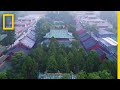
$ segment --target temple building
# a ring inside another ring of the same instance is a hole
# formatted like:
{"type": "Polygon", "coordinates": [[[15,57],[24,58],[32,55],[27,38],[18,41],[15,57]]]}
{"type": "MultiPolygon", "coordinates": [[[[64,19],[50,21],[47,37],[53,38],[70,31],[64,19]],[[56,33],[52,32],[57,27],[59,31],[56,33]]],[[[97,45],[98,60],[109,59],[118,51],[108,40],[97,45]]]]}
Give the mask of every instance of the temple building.
{"type": "Polygon", "coordinates": [[[34,45],[36,41],[35,34],[35,32],[33,28],[31,28],[31,30],[30,28],[28,32],[23,34],[21,37],[16,40],[12,46],[11,51],[10,49],[9,54],[12,53],[13,53],[13,54],[17,52],[22,51],[26,54],[28,54],[31,48],[33,48],[34,45]]]}
{"type": "Polygon", "coordinates": [[[86,51],[87,52],[91,51],[92,50],[96,51],[98,53],[100,60],[102,60],[106,59],[106,55],[103,50],[102,50],[100,45],[99,45],[98,41],[97,41],[90,35],[84,30],[80,30],[76,32],[78,33],[76,34],[79,34],[79,38],[81,43],[83,47],[86,51]]]}
{"type": "MultiPolygon", "coordinates": [[[[34,16],[28,16],[26,17],[27,16],[23,17],[22,19],[22,17],[15,21],[15,30],[16,38],[15,42],[11,45],[7,47],[3,46],[0,45],[0,71],[2,71],[6,69],[7,67],[8,69],[10,65],[9,64],[9,60],[11,60],[12,56],[16,53],[20,52],[21,51],[25,54],[27,55],[34,46],[36,41],[36,36],[35,38],[36,33],[35,32],[35,28],[37,21],[39,18],[37,17],[31,18],[34,16]]],[[[5,35],[1,37],[0,36],[0,40],[2,40],[7,36],[5,35]]]]}
{"type": "Polygon", "coordinates": [[[101,29],[100,30],[99,28],[98,33],[93,33],[99,38],[111,37],[115,37],[116,36],[115,33],[111,32],[107,30],[101,29]]]}
{"type": "Polygon", "coordinates": [[[109,37],[107,37],[107,33],[108,34],[112,35],[114,33],[109,32],[105,32],[106,36],[102,35],[104,36],[98,37],[98,40],[97,40],[88,33],[87,34],[86,30],[80,30],[76,32],[79,34],[79,38],[81,43],[82,44],[84,49],[88,52],[92,50],[95,50],[98,54],[100,56],[101,60],[108,58],[110,60],[117,60],[117,47],[118,43],[116,41],[109,37]]]}
{"type": "MultiPolygon", "coordinates": [[[[16,39],[20,37],[23,33],[28,31],[28,28],[35,25],[37,21],[41,18],[39,15],[27,15],[29,16],[20,17],[19,16],[17,20],[15,20],[15,31],[16,39]]],[[[10,22],[10,27],[12,25],[10,22]]]]}
{"type": "Polygon", "coordinates": [[[65,23],[62,21],[54,21],[53,24],[54,25],[53,28],[60,29],[61,29],[64,28],[62,29],[66,28],[65,23]]]}
{"type": "Polygon", "coordinates": [[[117,47],[118,43],[116,41],[109,37],[105,37],[107,38],[100,38],[99,42],[100,41],[99,43],[104,50],[105,51],[106,51],[108,55],[107,55],[109,59],[113,60],[111,59],[117,59],[117,47]]]}
{"type": "Polygon", "coordinates": [[[61,22],[58,21],[55,21],[54,23],[54,27],[51,28],[49,33],[47,33],[44,37],[45,41],[44,39],[43,43],[49,44],[51,38],[53,37],[60,43],[66,45],[64,46],[69,46],[72,40],[74,40],[74,38],[72,34],[73,33],[68,32],[68,31],[63,23],[64,22],[59,21],[61,22]],[[56,25],[56,23],[57,23],[57,24],[56,25]]]}

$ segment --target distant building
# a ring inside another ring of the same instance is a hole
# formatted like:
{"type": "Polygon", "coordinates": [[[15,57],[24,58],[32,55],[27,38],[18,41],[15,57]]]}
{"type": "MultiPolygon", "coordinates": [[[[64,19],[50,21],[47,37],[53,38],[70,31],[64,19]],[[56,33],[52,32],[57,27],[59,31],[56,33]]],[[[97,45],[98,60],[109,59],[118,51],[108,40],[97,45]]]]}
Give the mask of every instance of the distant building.
{"type": "Polygon", "coordinates": [[[100,19],[95,13],[96,12],[90,11],[86,12],[80,19],[81,23],[85,23],[84,24],[88,23],[90,25],[96,25],[98,28],[103,29],[112,29],[113,28],[112,24],[108,23],[108,21],[100,19]]]}
{"type": "Polygon", "coordinates": [[[35,20],[35,18],[34,17],[30,17],[30,19],[27,15],[27,17],[18,17],[18,21],[23,22],[28,21],[26,22],[31,22],[35,20]]]}
{"type": "Polygon", "coordinates": [[[56,29],[65,29],[66,27],[64,22],[62,21],[55,21],[53,22],[54,26],[52,26],[56,29]]]}
{"type": "Polygon", "coordinates": [[[111,24],[106,21],[102,22],[104,23],[97,23],[96,26],[101,29],[112,29],[113,28],[112,24],[111,24]]]}
{"type": "Polygon", "coordinates": [[[107,30],[101,29],[99,29],[97,34],[95,35],[100,38],[110,37],[114,37],[116,35],[114,33],[107,30]]]}

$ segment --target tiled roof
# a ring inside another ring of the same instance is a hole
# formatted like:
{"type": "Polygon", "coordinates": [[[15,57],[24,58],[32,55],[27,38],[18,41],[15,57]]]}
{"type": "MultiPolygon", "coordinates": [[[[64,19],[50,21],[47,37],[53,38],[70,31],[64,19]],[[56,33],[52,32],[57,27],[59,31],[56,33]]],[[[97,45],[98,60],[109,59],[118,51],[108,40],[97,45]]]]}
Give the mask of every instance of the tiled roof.
{"type": "Polygon", "coordinates": [[[100,36],[101,35],[109,34],[107,35],[111,34],[114,35],[114,33],[106,30],[100,29],[99,32],[100,36]]]}
{"type": "Polygon", "coordinates": [[[81,34],[85,32],[85,30],[81,29],[82,30],[77,30],[76,32],[77,34],[81,34]]]}
{"type": "Polygon", "coordinates": [[[15,48],[9,52],[11,52],[18,53],[16,52],[22,51],[26,54],[30,53],[29,52],[29,50],[24,49],[20,47],[17,47],[15,48]]]}
{"type": "Polygon", "coordinates": [[[89,38],[89,39],[83,42],[83,44],[86,50],[90,49],[92,47],[96,44],[98,43],[92,38],[89,38]]]}
{"type": "Polygon", "coordinates": [[[62,21],[54,21],[54,24],[57,25],[64,25],[64,22],[62,21]]]}
{"type": "Polygon", "coordinates": [[[35,32],[30,30],[27,32],[27,36],[31,39],[35,41],[36,40],[35,33],[35,32]]]}
{"type": "Polygon", "coordinates": [[[81,38],[80,37],[80,41],[82,41],[82,42],[90,38],[91,36],[87,33],[86,35],[81,38]]]}
{"type": "Polygon", "coordinates": [[[50,32],[46,34],[47,35],[43,37],[46,38],[53,38],[51,37],[58,38],[73,38],[72,33],[69,33],[68,30],[61,29],[63,30],[50,30],[50,32]]]}
{"type": "Polygon", "coordinates": [[[0,54],[6,50],[7,48],[5,46],[1,46],[0,44],[0,54]]]}
{"type": "Polygon", "coordinates": [[[87,33],[85,32],[79,35],[80,37],[81,38],[87,35],[87,33]]]}
{"type": "Polygon", "coordinates": [[[104,38],[100,39],[100,42],[105,45],[108,46],[117,46],[118,43],[114,40],[112,38],[106,37],[108,38],[104,38]]]}
{"type": "Polygon", "coordinates": [[[0,64],[4,62],[4,61],[7,57],[9,55],[4,55],[0,57],[0,64]]]}
{"type": "Polygon", "coordinates": [[[28,48],[32,48],[34,45],[35,43],[36,42],[27,37],[24,37],[20,42],[24,45],[28,47],[28,48]]]}

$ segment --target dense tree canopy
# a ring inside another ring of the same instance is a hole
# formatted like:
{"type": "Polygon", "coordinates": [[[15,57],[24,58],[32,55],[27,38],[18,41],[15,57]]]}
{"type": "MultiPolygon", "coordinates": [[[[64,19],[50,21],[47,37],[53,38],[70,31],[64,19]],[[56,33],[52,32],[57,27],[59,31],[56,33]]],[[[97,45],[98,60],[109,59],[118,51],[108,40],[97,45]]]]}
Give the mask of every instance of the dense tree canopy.
{"type": "Polygon", "coordinates": [[[6,73],[4,72],[0,72],[0,79],[7,79],[6,73]]]}
{"type": "MultiPolygon", "coordinates": [[[[58,71],[58,70],[62,73],[69,73],[71,71],[76,74],[82,71],[83,75],[85,71],[85,73],[88,73],[97,72],[105,70],[111,75],[115,78],[116,78],[115,76],[117,71],[116,70],[116,62],[108,60],[102,61],[101,62],[98,55],[95,51],[91,51],[88,53],[85,52],[84,49],[80,48],[78,49],[76,46],[76,45],[70,48],[61,46],[62,45],[59,45],[57,41],[53,38],[53,40],[51,40],[51,45],[48,46],[50,47],[43,46],[45,45],[40,45],[39,47],[35,49],[34,53],[33,54],[33,50],[30,55],[36,62],[37,64],[42,58],[42,62],[40,63],[41,67],[43,67],[44,68],[39,68],[39,71],[44,72],[47,70],[49,74],[49,72],[54,72],[54,73],[58,71]],[[38,55],[39,53],[39,57],[38,59],[40,60],[37,60],[38,55]],[[46,47],[46,49],[42,48],[45,47],[46,47]],[[45,58],[43,57],[44,55],[45,57],[45,58]],[[108,64],[105,64],[106,63],[108,64]]],[[[100,76],[96,76],[95,78],[101,78],[100,76]]],[[[90,75],[87,75],[92,78],[90,73],[90,75]]],[[[93,75],[96,75],[96,73],[93,73],[93,75]]],[[[83,76],[82,78],[84,78],[83,76]]],[[[39,67],[39,64],[38,65],[39,67]]]]}
{"type": "Polygon", "coordinates": [[[12,63],[12,67],[6,71],[7,77],[9,79],[33,79],[37,78],[38,74],[37,76],[38,71],[36,70],[38,70],[37,67],[38,67],[36,62],[29,56],[25,56],[23,52],[18,52],[20,53],[15,54],[11,60],[12,60],[11,65],[12,63]]]}
{"type": "Polygon", "coordinates": [[[8,35],[7,36],[2,42],[2,45],[6,45],[5,46],[13,44],[15,40],[15,31],[6,31],[4,32],[8,35]]]}
{"type": "Polygon", "coordinates": [[[52,24],[52,23],[49,19],[45,18],[40,19],[37,23],[36,28],[36,38],[38,43],[43,41],[43,35],[44,37],[46,33],[49,32],[50,28],[52,24]]]}
{"type": "Polygon", "coordinates": [[[77,75],[77,79],[113,79],[113,75],[112,77],[111,73],[107,72],[109,71],[104,70],[102,71],[95,72],[87,73],[84,71],[80,71],[77,75]]]}

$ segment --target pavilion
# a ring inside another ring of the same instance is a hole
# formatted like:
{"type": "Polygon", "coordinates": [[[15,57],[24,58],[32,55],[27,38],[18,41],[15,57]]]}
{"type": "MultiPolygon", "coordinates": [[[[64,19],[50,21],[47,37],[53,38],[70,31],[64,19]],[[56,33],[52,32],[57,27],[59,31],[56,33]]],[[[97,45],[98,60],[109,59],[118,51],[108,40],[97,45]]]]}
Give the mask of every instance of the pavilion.
{"type": "Polygon", "coordinates": [[[63,21],[54,21],[54,25],[53,26],[50,30],[50,32],[46,33],[46,35],[44,37],[45,40],[42,42],[48,44],[49,45],[51,38],[54,37],[60,44],[64,44],[65,46],[69,46],[70,45],[72,40],[74,40],[74,38],[72,34],[73,33],[68,32],[68,28],[67,30],[63,21]],[[56,27],[57,25],[57,29],[56,27]]]}

